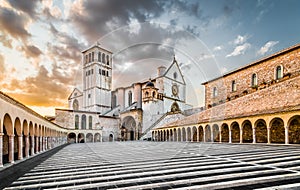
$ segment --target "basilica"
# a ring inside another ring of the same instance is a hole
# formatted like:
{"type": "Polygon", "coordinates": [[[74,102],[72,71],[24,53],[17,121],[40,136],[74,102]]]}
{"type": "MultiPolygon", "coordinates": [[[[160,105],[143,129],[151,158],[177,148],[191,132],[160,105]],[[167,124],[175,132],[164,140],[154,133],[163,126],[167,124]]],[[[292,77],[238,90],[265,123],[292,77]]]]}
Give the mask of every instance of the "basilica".
{"type": "Polygon", "coordinates": [[[68,99],[68,109],[56,109],[55,123],[69,130],[68,139],[69,142],[92,142],[138,140],[151,138],[151,130],[160,125],[185,117],[185,111],[189,110],[193,107],[186,103],[186,84],[182,73],[175,57],[171,60],[168,68],[161,66],[157,69],[157,76],[149,80],[135,82],[128,86],[122,86],[112,90],[112,79],[113,65],[112,52],[102,47],[98,43],[82,52],[82,85],[83,89],[74,88],[68,99]]]}

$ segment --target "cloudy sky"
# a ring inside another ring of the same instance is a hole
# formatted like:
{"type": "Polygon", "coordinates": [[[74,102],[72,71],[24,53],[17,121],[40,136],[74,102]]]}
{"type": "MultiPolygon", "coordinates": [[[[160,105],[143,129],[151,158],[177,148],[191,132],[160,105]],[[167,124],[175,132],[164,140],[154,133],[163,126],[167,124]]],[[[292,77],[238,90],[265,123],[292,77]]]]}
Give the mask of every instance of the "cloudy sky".
{"type": "Polygon", "coordinates": [[[161,65],[169,66],[175,54],[188,84],[187,98],[189,103],[198,106],[203,104],[203,88],[200,83],[236,68],[296,44],[300,42],[300,0],[204,0],[200,1],[184,0],[163,1],[145,0],[33,0],[0,0],[0,89],[43,115],[53,115],[55,107],[62,108],[67,106],[67,98],[74,87],[81,88],[81,51],[97,42],[114,53],[113,62],[113,87],[126,86],[136,81],[145,80],[156,76],[156,68],[161,65]]]}

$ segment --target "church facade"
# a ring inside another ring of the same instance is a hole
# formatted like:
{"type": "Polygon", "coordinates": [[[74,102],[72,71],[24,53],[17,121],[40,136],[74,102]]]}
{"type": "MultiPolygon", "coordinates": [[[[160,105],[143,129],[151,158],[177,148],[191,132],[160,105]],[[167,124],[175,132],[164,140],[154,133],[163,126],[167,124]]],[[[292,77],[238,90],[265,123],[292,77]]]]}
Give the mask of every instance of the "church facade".
{"type": "Polygon", "coordinates": [[[183,111],[192,107],[186,103],[186,84],[182,73],[175,57],[168,68],[162,66],[157,69],[157,76],[149,80],[136,82],[129,86],[112,89],[112,79],[113,65],[112,52],[103,48],[98,43],[82,52],[82,85],[83,89],[74,88],[68,99],[68,109],[56,109],[55,123],[69,129],[68,138],[70,142],[89,142],[137,140],[144,138],[147,133],[151,134],[150,130],[156,127],[157,124],[168,116],[170,121],[170,115],[177,114],[182,116],[183,111]]]}

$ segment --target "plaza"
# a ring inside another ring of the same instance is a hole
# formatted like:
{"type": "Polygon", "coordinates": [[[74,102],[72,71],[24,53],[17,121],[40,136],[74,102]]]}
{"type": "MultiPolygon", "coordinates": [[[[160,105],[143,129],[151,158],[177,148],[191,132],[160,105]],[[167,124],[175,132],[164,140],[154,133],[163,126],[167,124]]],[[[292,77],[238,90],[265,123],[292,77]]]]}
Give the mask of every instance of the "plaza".
{"type": "Polygon", "coordinates": [[[125,189],[276,189],[297,189],[300,185],[300,163],[299,159],[300,147],[296,145],[241,144],[213,143],[160,142],[135,141],[131,142],[113,142],[91,143],[71,144],[64,147],[56,153],[27,172],[5,189],[125,189]]]}

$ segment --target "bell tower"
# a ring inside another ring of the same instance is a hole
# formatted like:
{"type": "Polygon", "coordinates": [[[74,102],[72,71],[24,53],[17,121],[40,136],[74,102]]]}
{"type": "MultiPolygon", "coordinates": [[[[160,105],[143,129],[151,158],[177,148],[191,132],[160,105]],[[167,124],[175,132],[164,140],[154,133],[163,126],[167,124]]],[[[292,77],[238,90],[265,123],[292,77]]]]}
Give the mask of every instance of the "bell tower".
{"type": "Polygon", "coordinates": [[[112,76],[112,52],[109,51],[101,47],[99,43],[98,43],[87,49],[82,52],[83,78],[83,110],[88,111],[100,112],[102,114],[111,109],[111,98],[112,76]]]}

